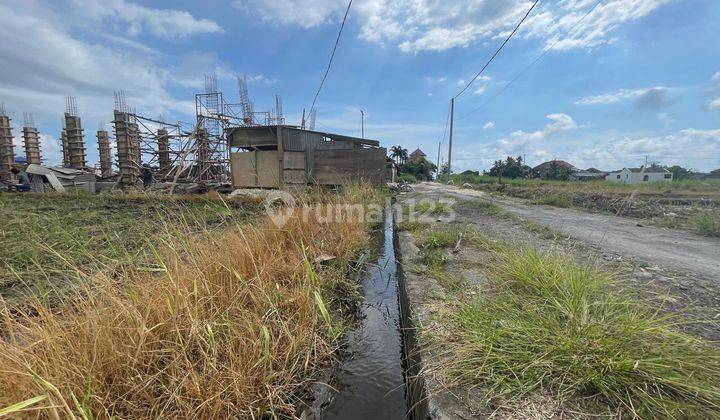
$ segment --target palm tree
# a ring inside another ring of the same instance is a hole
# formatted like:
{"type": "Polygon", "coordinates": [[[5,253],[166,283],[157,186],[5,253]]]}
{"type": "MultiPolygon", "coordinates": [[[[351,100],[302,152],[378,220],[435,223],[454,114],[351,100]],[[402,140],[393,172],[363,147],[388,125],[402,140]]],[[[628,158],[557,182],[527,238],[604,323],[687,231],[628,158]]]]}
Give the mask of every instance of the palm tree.
{"type": "Polygon", "coordinates": [[[404,165],[407,161],[409,157],[408,150],[401,147],[399,149],[399,158],[402,164],[404,165]]]}
{"type": "Polygon", "coordinates": [[[395,161],[396,165],[399,165],[400,156],[402,155],[402,147],[400,146],[392,146],[390,150],[390,157],[395,161]]]}

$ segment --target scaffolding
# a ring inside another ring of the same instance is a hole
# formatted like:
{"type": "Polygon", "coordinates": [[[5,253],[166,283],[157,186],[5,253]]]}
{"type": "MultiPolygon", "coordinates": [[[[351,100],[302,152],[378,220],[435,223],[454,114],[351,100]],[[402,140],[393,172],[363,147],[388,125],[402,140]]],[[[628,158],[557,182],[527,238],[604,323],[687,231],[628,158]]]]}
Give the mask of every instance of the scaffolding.
{"type": "Polygon", "coordinates": [[[76,99],[72,96],[66,97],[66,109],[64,121],[67,157],[67,164],[74,169],[85,170],[86,166],[86,154],[84,140],[83,130],[80,117],[78,116],[76,99]]]}
{"type": "Polygon", "coordinates": [[[196,127],[188,138],[184,153],[181,157],[192,159],[192,162],[184,162],[177,166],[185,169],[192,166],[188,171],[191,179],[197,182],[226,182],[229,178],[229,152],[225,135],[226,128],[234,119],[224,113],[227,108],[222,92],[218,91],[215,75],[205,75],[205,93],[195,94],[196,116],[196,127]]]}

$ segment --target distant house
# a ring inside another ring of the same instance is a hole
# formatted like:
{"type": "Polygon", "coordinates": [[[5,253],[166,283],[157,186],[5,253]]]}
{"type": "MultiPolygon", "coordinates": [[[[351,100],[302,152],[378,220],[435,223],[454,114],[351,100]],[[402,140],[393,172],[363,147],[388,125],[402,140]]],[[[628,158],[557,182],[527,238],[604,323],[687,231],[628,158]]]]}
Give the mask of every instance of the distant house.
{"type": "Polygon", "coordinates": [[[427,156],[423,151],[418,148],[408,156],[410,156],[410,161],[413,163],[417,163],[419,162],[427,156]]]}
{"type": "Polygon", "coordinates": [[[672,181],[674,175],[666,169],[658,166],[646,167],[642,166],[638,168],[625,168],[620,171],[610,173],[605,177],[606,181],[615,182],[621,182],[631,184],[637,184],[647,182],[672,181]]]}
{"type": "Polygon", "coordinates": [[[532,176],[538,178],[564,179],[567,179],[567,176],[563,175],[559,178],[558,175],[564,173],[568,175],[572,172],[578,170],[571,164],[562,160],[553,160],[544,162],[536,166],[532,169],[532,176]]]}
{"type": "Polygon", "coordinates": [[[565,161],[561,160],[552,160],[550,161],[544,162],[540,164],[533,168],[533,172],[540,173],[547,171],[554,163],[558,167],[573,170],[577,169],[573,165],[565,161]]]}

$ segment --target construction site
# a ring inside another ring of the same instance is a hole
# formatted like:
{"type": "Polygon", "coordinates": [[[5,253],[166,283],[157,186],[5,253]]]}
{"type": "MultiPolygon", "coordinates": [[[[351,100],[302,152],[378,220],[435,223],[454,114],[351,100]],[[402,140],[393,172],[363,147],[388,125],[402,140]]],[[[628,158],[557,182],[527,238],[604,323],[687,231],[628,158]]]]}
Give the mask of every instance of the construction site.
{"type": "Polygon", "coordinates": [[[249,96],[245,77],[237,76],[239,97],[237,102],[231,102],[218,90],[215,75],[205,75],[205,92],[194,94],[195,120],[191,123],[183,122],[169,123],[160,118],[152,118],[137,112],[127,103],[124,91],[115,91],[111,132],[101,124],[95,133],[99,158],[97,163],[88,162],[86,131],[83,126],[76,98],[68,95],[59,135],[62,151],[61,165],[45,166],[38,132],[32,114],[25,112],[22,130],[24,158],[16,159],[12,121],[4,107],[0,108],[0,181],[11,191],[18,181],[12,167],[27,173],[30,185],[27,191],[38,192],[80,189],[93,193],[109,189],[150,188],[166,191],[196,192],[211,190],[229,191],[234,188],[281,188],[287,185],[340,185],[349,180],[364,179],[376,185],[392,177],[392,165],[386,162],[386,149],[380,146],[380,141],[315,131],[317,109],[311,109],[306,118],[304,109],[298,126],[288,125],[284,116],[281,97],[276,94],[274,110],[256,111],[249,96]]]}

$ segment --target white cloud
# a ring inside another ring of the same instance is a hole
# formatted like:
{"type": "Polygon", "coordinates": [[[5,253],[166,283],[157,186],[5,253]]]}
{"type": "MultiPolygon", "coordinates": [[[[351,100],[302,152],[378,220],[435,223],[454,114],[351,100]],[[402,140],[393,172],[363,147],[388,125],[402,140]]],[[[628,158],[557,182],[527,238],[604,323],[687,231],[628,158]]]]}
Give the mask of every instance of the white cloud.
{"type": "Polygon", "coordinates": [[[165,57],[135,41],[129,43],[113,42],[116,37],[109,26],[104,40],[109,42],[96,43],[77,37],[74,30],[79,22],[56,14],[51,7],[40,7],[36,2],[17,2],[13,4],[0,3],[0,14],[4,22],[0,27],[0,67],[4,70],[0,81],[0,96],[17,121],[24,111],[32,112],[48,146],[43,152],[43,157],[56,162],[49,154],[58,153],[51,140],[59,133],[61,117],[65,107],[65,95],[75,95],[86,132],[87,147],[90,161],[97,160],[94,131],[100,121],[108,121],[112,118],[113,90],[125,90],[128,105],[149,116],[164,114],[183,119],[194,115],[194,104],[191,96],[176,99],[170,92],[171,87],[184,85],[189,80],[181,76],[180,69],[165,57]]]}
{"type": "Polygon", "coordinates": [[[668,127],[675,123],[675,119],[669,114],[667,112],[663,112],[663,113],[658,114],[658,117],[661,122],[666,129],[668,127]]]}
{"type": "Polygon", "coordinates": [[[214,21],[207,19],[200,19],[196,18],[186,11],[171,9],[155,9],[139,5],[135,3],[123,0],[71,0],[75,4],[71,6],[84,17],[102,22],[113,22],[121,24],[126,28],[126,35],[136,36],[144,32],[148,32],[159,37],[173,39],[203,33],[220,33],[224,30],[214,21]]]}
{"type": "Polygon", "coordinates": [[[485,91],[487,87],[483,85],[480,86],[474,90],[474,94],[477,95],[482,95],[485,91]]]}
{"type": "Polygon", "coordinates": [[[289,0],[238,0],[233,2],[233,6],[240,11],[257,14],[266,21],[287,24],[295,24],[305,28],[309,28],[332,22],[338,18],[338,14],[343,13],[347,6],[347,2],[343,0],[305,0],[301,1],[289,0]]]}
{"type": "Polygon", "coordinates": [[[490,121],[483,125],[483,129],[486,130],[493,129],[495,128],[495,124],[494,121],[490,121]]]}
{"type": "MultiPolygon", "coordinates": [[[[711,93],[715,93],[720,91],[720,70],[713,75],[711,79],[712,83],[710,90],[711,93]]],[[[718,98],[711,100],[707,106],[711,109],[720,109],[720,96],[718,98]]]]}
{"type": "Polygon", "coordinates": [[[546,126],[545,131],[545,136],[548,136],[557,132],[562,131],[570,130],[576,128],[577,126],[575,122],[569,115],[562,113],[557,113],[553,114],[550,114],[546,116],[550,121],[546,126]]]}
{"type": "MultiPolygon", "coordinates": [[[[531,6],[532,0],[457,0],[452,2],[432,0],[365,0],[354,3],[350,16],[360,22],[360,38],[368,41],[395,44],[404,52],[441,51],[457,47],[464,47],[504,36],[512,29],[531,6]]],[[[547,46],[554,45],[554,49],[563,50],[596,47],[613,41],[613,33],[624,23],[642,18],[671,0],[607,0],[601,4],[578,27],[572,27],[596,2],[588,0],[562,0],[557,2],[541,3],[536,7],[519,33],[519,37],[544,39],[547,46]]],[[[239,0],[234,3],[239,10],[258,14],[267,21],[288,24],[295,24],[307,28],[338,21],[344,12],[347,2],[343,0],[239,0]]]]}
{"type": "Polygon", "coordinates": [[[603,105],[615,103],[630,99],[635,99],[637,107],[650,109],[663,107],[669,103],[667,96],[668,88],[660,86],[655,87],[638,89],[621,89],[615,92],[586,97],[575,102],[575,104],[582,105],[603,105]]]}

